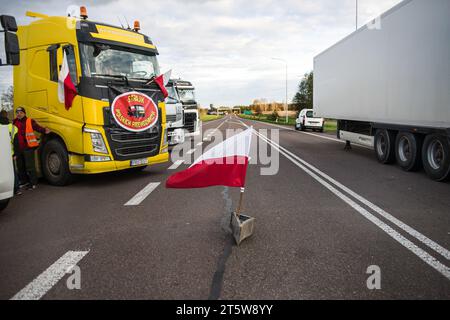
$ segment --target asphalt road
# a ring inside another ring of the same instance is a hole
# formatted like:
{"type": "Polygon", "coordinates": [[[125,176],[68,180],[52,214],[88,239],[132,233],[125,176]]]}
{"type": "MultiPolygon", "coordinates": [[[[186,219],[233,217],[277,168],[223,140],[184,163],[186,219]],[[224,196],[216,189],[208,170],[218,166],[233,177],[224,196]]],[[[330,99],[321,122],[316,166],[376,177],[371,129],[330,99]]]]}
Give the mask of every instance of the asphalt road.
{"type": "MultiPolygon", "coordinates": [[[[450,299],[450,184],[433,182],[427,178],[424,172],[406,173],[394,165],[384,166],[377,163],[372,151],[362,147],[345,150],[343,144],[327,134],[305,133],[229,116],[203,125],[203,132],[219,127],[220,132],[252,125],[259,134],[261,129],[268,129],[269,142],[255,133],[252,144],[263,151],[268,147],[272,165],[279,164],[275,175],[261,175],[261,169],[271,166],[257,157],[249,167],[243,212],[256,218],[255,234],[237,247],[221,226],[227,211],[227,196],[231,197],[235,209],[240,190],[222,187],[188,190],[165,189],[164,184],[168,176],[187,167],[184,163],[174,169],[170,163],[149,167],[141,172],[125,172],[79,177],[73,185],[64,188],[52,187],[42,181],[38,188],[14,199],[8,208],[0,214],[0,299],[20,298],[33,296],[43,299],[450,299]],[[67,283],[73,276],[64,269],[70,263],[78,265],[81,276],[81,290],[68,290],[67,283]],[[381,289],[370,290],[367,285],[369,266],[378,266],[381,289]],[[134,197],[151,183],[151,192],[145,197],[134,197]],[[136,205],[126,205],[132,199],[142,201],[136,205]]],[[[196,150],[193,159],[207,146],[218,141],[205,141],[201,147],[197,145],[202,138],[191,144],[196,150]]]]}

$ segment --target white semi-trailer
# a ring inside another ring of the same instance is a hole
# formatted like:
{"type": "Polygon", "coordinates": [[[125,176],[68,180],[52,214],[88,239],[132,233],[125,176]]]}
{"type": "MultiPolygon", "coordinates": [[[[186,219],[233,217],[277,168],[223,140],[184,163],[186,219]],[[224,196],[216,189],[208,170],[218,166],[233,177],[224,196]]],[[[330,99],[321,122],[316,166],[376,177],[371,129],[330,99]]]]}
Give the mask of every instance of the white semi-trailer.
{"type": "Polygon", "coordinates": [[[406,0],[385,13],[379,18],[360,29],[314,58],[314,104],[315,116],[338,119],[338,137],[345,141],[373,147],[378,160],[384,164],[396,161],[403,170],[410,171],[416,170],[423,166],[429,177],[437,181],[443,181],[450,178],[450,0],[406,0]]]}

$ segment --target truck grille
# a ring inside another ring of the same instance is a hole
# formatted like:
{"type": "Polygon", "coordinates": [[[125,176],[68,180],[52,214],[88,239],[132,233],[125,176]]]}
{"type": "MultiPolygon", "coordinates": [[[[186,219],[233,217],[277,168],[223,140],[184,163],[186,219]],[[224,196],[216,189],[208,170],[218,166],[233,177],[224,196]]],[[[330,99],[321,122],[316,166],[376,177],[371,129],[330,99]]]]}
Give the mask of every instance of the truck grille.
{"type": "Polygon", "coordinates": [[[112,154],[115,160],[122,161],[144,158],[150,157],[158,155],[160,147],[162,130],[161,123],[161,110],[159,110],[159,120],[157,124],[149,130],[142,132],[131,132],[124,129],[115,123],[111,116],[109,108],[104,108],[105,123],[105,127],[104,127],[106,135],[112,154]]]}
{"type": "Polygon", "coordinates": [[[186,113],[185,111],[184,116],[184,128],[191,133],[195,131],[195,124],[197,120],[197,114],[195,113],[186,113]]]}
{"type": "Polygon", "coordinates": [[[115,150],[118,155],[123,156],[137,156],[141,157],[143,155],[147,153],[152,153],[157,150],[158,146],[153,144],[154,145],[137,146],[121,148],[118,148],[115,150]]]}
{"type": "Polygon", "coordinates": [[[177,121],[177,116],[175,115],[166,115],[166,121],[169,122],[173,122],[177,121]]]}

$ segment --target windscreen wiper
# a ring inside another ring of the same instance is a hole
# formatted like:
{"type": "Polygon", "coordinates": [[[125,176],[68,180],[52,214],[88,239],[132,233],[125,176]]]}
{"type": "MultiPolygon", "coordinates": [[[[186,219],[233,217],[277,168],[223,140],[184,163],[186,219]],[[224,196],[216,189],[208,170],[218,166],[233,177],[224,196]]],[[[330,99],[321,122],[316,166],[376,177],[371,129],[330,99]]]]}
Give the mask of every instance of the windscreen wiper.
{"type": "Polygon", "coordinates": [[[113,78],[120,79],[124,80],[127,84],[127,86],[129,82],[127,76],[123,75],[118,75],[102,74],[96,74],[93,76],[98,77],[108,77],[113,78]]]}

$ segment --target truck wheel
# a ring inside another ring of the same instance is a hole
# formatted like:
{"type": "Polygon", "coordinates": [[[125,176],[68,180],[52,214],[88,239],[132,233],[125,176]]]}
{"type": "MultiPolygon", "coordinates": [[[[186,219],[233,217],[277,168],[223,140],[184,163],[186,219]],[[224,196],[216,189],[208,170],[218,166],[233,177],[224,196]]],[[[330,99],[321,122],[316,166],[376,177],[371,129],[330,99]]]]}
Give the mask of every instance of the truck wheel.
{"type": "Polygon", "coordinates": [[[6,200],[1,200],[0,203],[0,211],[3,211],[8,206],[9,200],[10,199],[4,199],[6,200]]]}
{"type": "Polygon", "coordinates": [[[52,185],[59,186],[65,186],[71,183],[73,178],[69,168],[69,164],[67,151],[65,147],[61,141],[57,139],[54,139],[49,141],[44,145],[42,153],[42,168],[44,176],[48,182],[52,185]]]}
{"type": "Polygon", "coordinates": [[[395,144],[395,136],[392,132],[385,129],[379,129],[376,133],[374,142],[375,146],[375,150],[376,156],[379,162],[383,164],[387,164],[392,163],[395,159],[395,150],[394,152],[395,144]]]}
{"type": "Polygon", "coordinates": [[[426,172],[428,176],[432,179],[436,181],[444,181],[450,178],[450,149],[448,140],[444,136],[433,134],[426,137],[423,145],[422,152],[423,165],[426,172]]]}
{"type": "Polygon", "coordinates": [[[422,143],[420,137],[408,132],[400,132],[397,136],[396,140],[395,149],[395,153],[398,165],[405,171],[416,171],[420,168],[421,162],[421,145],[422,143]]]}

